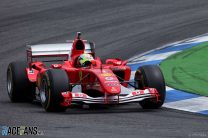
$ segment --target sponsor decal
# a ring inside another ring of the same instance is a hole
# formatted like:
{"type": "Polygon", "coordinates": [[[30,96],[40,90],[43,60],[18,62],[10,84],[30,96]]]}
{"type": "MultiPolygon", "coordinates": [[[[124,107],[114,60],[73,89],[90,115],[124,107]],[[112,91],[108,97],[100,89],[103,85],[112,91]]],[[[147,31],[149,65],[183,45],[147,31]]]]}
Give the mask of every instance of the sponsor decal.
{"type": "Polygon", "coordinates": [[[28,69],[28,74],[34,74],[34,70],[33,69],[29,70],[31,69],[28,69]]]}
{"type": "Polygon", "coordinates": [[[112,77],[105,77],[105,80],[110,81],[115,79],[112,77]]]}
{"type": "Polygon", "coordinates": [[[1,135],[4,136],[23,136],[27,135],[25,136],[34,135],[44,135],[43,131],[40,131],[37,126],[2,126],[1,129],[1,135]]]}
{"type": "Polygon", "coordinates": [[[111,88],[112,93],[113,91],[117,91],[118,90],[114,87],[111,88]]]}
{"type": "Polygon", "coordinates": [[[104,73],[102,74],[101,75],[101,76],[108,77],[112,76],[114,74],[108,73],[104,73]]]}
{"type": "Polygon", "coordinates": [[[119,86],[121,84],[115,83],[109,83],[105,85],[109,86],[119,86]]]}
{"type": "Polygon", "coordinates": [[[126,67],[112,67],[111,69],[114,71],[126,70],[126,67]]]}
{"type": "Polygon", "coordinates": [[[144,94],[144,90],[140,90],[138,91],[133,91],[132,94],[133,96],[140,95],[144,94]]]}
{"type": "Polygon", "coordinates": [[[121,64],[122,62],[121,61],[117,61],[116,64],[121,64]]]}
{"type": "Polygon", "coordinates": [[[87,95],[83,93],[75,93],[74,92],[73,97],[78,98],[87,98],[87,95]]]}
{"type": "Polygon", "coordinates": [[[116,81],[104,81],[104,83],[118,83],[118,81],[114,80],[116,81]]]}

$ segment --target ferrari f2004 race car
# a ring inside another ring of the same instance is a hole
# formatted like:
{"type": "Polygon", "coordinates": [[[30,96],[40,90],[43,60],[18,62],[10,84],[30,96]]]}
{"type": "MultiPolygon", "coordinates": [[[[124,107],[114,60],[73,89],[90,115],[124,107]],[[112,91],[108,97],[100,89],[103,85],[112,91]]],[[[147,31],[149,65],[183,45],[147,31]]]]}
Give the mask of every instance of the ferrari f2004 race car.
{"type": "Polygon", "coordinates": [[[104,64],[102,62],[99,57],[96,57],[95,52],[95,47],[94,43],[81,39],[81,33],[77,33],[76,38],[66,43],[56,44],[27,45],[27,62],[19,61],[11,62],[8,67],[7,72],[7,84],[8,94],[12,102],[24,102],[28,101],[39,100],[46,111],[64,111],[73,104],[77,104],[84,105],[82,104],[95,105],[107,105],[122,104],[136,102],[140,104],[144,108],[160,108],[164,103],[166,91],[163,75],[160,69],[157,65],[146,65],[138,68],[134,76],[134,80],[130,81],[131,72],[131,68],[127,66],[127,62],[117,58],[113,59],[107,59],[104,64]],[[90,60],[83,59],[85,55],[90,56],[90,60]],[[86,62],[88,64],[81,64],[86,62]]]}

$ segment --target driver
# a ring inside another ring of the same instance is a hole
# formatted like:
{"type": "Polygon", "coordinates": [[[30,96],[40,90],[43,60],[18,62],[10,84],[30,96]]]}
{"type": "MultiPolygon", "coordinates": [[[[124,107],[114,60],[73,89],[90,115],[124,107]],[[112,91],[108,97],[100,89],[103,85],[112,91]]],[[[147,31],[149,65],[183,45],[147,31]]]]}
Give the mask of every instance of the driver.
{"type": "Polygon", "coordinates": [[[94,59],[91,54],[81,54],[78,58],[77,62],[78,60],[78,66],[82,67],[86,67],[91,65],[91,61],[94,60],[94,59]]]}

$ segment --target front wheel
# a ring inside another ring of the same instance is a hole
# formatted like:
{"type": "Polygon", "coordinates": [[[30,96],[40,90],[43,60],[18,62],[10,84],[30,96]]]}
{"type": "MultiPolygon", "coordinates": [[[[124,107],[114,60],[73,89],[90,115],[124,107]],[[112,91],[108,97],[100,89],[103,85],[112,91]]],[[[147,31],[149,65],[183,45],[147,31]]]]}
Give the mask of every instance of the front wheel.
{"type": "Polygon", "coordinates": [[[145,109],[154,109],[159,108],[163,105],[165,98],[166,94],[166,90],[164,78],[162,73],[159,67],[160,66],[154,65],[146,65],[138,68],[135,74],[135,79],[134,77],[136,84],[136,88],[140,89],[144,89],[146,87],[152,88],[156,88],[159,94],[159,100],[157,103],[156,101],[151,99],[147,99],[143,101],[140,102],[140,105],[145,109]]]}
{"type": "Polygon", "coordinates": [[[65,71],[64,70],[56,69],[50,69],[45,72],[41,80],[40,91],[40,97],[42,105],[47,112],[62,112],[66,110],[67,108],[68,107],[60,106],[61,102],[63,102],[63,98],[61,94],[61,92],[64,92],[69,90],[69,80],[67,75],[65,71]]]}

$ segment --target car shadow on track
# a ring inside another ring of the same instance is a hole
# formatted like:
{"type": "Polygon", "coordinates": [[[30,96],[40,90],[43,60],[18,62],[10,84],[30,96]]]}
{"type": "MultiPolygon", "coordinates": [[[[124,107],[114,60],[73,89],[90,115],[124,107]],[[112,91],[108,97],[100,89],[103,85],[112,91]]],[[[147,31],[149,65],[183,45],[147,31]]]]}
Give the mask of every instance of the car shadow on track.
{"type": "Polygon", "coordinates": [[[74,105],[70,107],[65,111],[67,112],[47,112],[43,109],[42,105],[38,102],[28,103],[12,103],[9,101],[0,101],[1,105],[5,106],[3,107],[14,108],[12,109],[19,108],[25,109],[29,108],[30,112],[36,113],[51,114],[59,114],[63,115],[78,114],[104,114],[129,113],[136,113],[143,112],[141,113],[150,112],[154,113],[156,112],[160,112],[165,109],[164,108],[158,109],[143,109],[138,105],[140,104],[129,104],[121,105],[103,106],[94,106],[93,108],[86,105],[83,106],[79,105],[74,105]]]}
{"type": "MultiPolygon", "coordinates": [[[[57,113],[53,112],[49,114],[60,114],[65,115],[80,114],[78,115],[83,114],[83,115],[86,114],[112,114],[116,113],[114,114],[121,113],[136,113],[143,112],[141,113],[148,112],[159,112],[164,109],[163,108],[159,109],[143,109],[138,105],[132,105],[130,104],[126,105],[112,106],[108,107],[110,106],[105,107],[107,106],[99,106],[95,108],[86,107],[78,106],[74,106],[70,107],[65,111],[67,112],[55,112],[57,113]]],[[[43,113],[48,113],[43,110],[42,114],[43,113]]]]}

